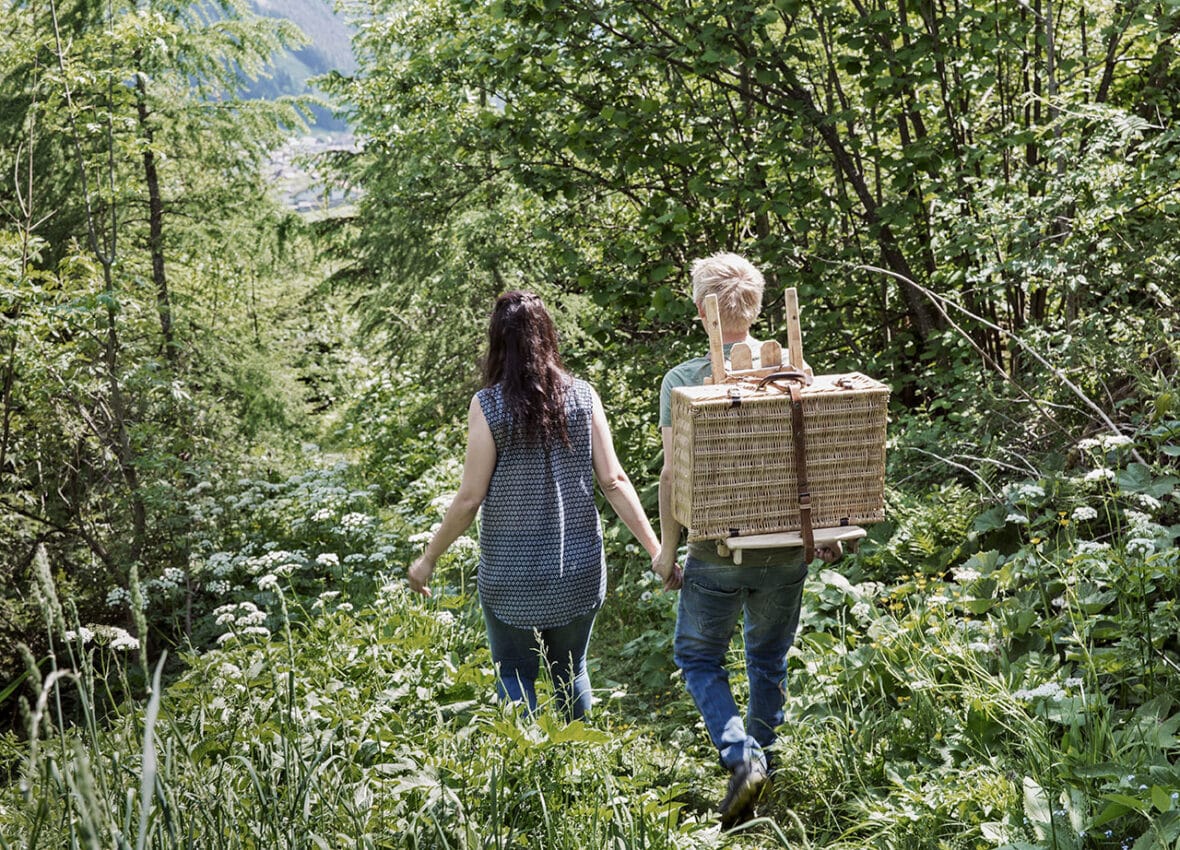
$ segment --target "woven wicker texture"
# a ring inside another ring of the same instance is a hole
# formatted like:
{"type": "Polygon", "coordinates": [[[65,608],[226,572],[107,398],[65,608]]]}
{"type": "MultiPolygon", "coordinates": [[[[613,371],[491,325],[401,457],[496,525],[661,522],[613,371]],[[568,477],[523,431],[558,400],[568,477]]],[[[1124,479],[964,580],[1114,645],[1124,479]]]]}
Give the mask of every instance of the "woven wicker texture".
{"type": "MultiPolygon", "coordinates": [[[[800,529],[790,397],[785,389],[772,384],[759,391],[749,382],[678,388],[672,398],[673,464],[672,513],[689,531],[689,541],[800,529]],[[737,392],[741,404],[734,405],[732,393],[737,392]]],[[[802,389],[808,481],[811,489],[812,526],[818,528],[878,522],[884,518],[884,472],[888,387],[859,373],[817,376],[811,386],[802,389]]]]}

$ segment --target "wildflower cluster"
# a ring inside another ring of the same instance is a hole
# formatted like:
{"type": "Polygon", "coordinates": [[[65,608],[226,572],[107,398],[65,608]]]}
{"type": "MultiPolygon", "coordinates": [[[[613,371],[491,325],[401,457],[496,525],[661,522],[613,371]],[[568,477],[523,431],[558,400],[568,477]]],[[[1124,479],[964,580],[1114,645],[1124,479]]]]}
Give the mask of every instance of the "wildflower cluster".
{"type": "Polygon", "coordinates": [[[218,643],[223,643],[235,637],[254,636],[269,637],[271,631],[265,624],[268,620],[268,614],[252,602],[245,601],[221,606],[212,612],[216,623],[229,629],[218,637],[218,643]]]}
{"type": "Polygon", "coordinates": [[[67,641],[76,641],[82,646],[94,645],[99,646],[104,646],[117,651],[124,651],[137,650],[139,646],[139,640],[122,628],[110,625],[100,624],[92,624],[85,626],[81,626],[76,630],[67,630],[64,636],[67,641]]]}

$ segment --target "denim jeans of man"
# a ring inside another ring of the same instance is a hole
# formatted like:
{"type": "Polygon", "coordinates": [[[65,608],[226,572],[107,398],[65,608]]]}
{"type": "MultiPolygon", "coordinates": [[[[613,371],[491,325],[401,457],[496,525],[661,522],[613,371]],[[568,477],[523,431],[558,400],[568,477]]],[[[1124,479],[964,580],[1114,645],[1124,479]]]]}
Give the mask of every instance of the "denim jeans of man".
{"type": "Polygon", "coordinates": [[[730,771],[744,761],[766,761],[765,751],[774,741],[777,727],[782,723],[785,700],[786,657],[798,627],[803,587],[808,567],[800,560],[767,567],[712,565],[689,556],[685,565],[674,640],[674,659],[699,710],[722,763],[730,771]],[[746,669],[749,683],[749,702],[744,723],[734,698],[725,661],[739,616],[743,615],[746,669]]]}
{"type": "Polygon", "coordinates": [[[492,658],[497,670],[497,691],[501,699],[525,703],[530,714],[537,710],[536,682],[541,658],[545,659],[552,680],[559,709],[567,719],[580,719],[589,712],[591,705],[591,687],[586,665],[586,657],[589,641],[597,610],[592,611],[563,626],[544,629],[525,629],[502,623],[485,604],[483,610],[492,658]]]}

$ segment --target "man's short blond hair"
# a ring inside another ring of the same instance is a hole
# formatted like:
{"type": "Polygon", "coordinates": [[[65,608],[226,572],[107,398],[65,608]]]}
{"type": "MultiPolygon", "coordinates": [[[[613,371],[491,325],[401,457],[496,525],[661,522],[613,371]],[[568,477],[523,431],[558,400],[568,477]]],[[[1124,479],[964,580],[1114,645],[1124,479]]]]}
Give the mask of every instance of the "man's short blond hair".
{"type": "Polygon", "coordinates": [[[760,313],[765,282],[762,273],[746,259],[733,253],[719,253],[694,261],[691,270],[694,303],[700,306],[707,295],[712,294],[717,295],[721,324],[727,328],[752,325],[760,313]]]}

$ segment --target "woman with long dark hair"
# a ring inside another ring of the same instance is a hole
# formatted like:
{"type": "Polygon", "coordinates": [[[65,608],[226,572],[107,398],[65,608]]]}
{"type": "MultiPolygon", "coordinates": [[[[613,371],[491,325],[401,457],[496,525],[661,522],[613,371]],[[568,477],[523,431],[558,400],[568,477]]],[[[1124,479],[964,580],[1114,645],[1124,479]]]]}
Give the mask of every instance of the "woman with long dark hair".
{"type": "Polygon", "coordinates": [[[602,534],[593,492],[596,480],[608,503],[652,558],[666,590],[679,587],[680,572],[674,558],[659,559],[659,542],[617,457],[602,403],[591,385],[570,375],[561,364],[554,325],[540,298],[529,292],[511,291],[497,298],[489,325],[483,388],[474,396],[469,407],[467,451],[461,484],[438,530],[408,572],[410,588],[425,595],[437,560],[472,522],[482,505],[478,585],[500,697],[525,702],[530,712],[536,709],[535,683],[541,658],[545,659],[562,712],[571,719],[584,717],[592,702],[585,657],[594,619],[605,598],[606,576],[602,534]]]}

